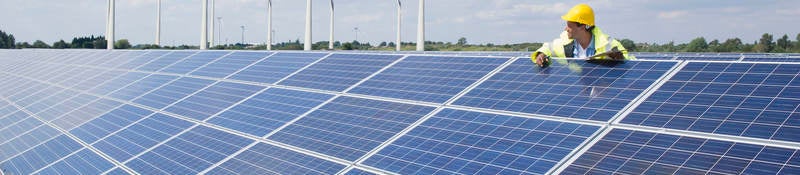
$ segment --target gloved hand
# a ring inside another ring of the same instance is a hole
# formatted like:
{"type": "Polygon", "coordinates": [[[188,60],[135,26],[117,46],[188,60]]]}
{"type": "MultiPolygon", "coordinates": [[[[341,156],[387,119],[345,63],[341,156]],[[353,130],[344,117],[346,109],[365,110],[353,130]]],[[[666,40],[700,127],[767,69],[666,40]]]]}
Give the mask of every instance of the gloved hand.
{"type": "Polygon", "coordinates": [[[535,62],[539,67],[544,68],[550,65],[550,58],[544,54],[542,53],[538,53],[536,58],[535,62]]]}
{"type": "Polygon", "coordinates": [[[618,47],[615,47],[611,50],[612,52],[608,54],[608,57],[614,60],[621,60],[625,59],[623,53],[616,48],[618,47]]]}

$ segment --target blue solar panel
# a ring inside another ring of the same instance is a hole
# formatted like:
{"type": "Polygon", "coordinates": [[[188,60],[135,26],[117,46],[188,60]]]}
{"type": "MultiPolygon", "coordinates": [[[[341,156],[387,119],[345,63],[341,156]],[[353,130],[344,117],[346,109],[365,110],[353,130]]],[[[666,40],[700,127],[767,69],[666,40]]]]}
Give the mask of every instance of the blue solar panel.
{"type": "Polygon", "coordinates": [[[472,84],[508,60],[507,58],[462,57],[438,57],[416,56],[409,56],[349,91],[347,92],[362,94],[395,98],[432,102],[443,103],[465,89],[472,84]]]}
{"type": "Polygon", "coordinates": [[[234,153],[253,142],[252,140],[225,132],[203,126],[198,126],[188,131],[142,155],[126,163],[128,167],[141,174],[196,174],[234,153]]]}
{"type": "Polygon", "coordinates": [[[121,75],[125,74],[125,72],[111,70],[113,71],[108,71],[98,75],[94,76],[93,77],[80,82],[74,85],[72,88],[78,90],[83,91],[91,89],[99,84],[98,82],[101,82],[113,79],[121,75]]]}
{"type": "Polygon", "coordinates": [[[40,119],[47,121],[51,121],[56,119],[76,109],[99,98],[94,96],[83,94],[79,94],[73,97],[54,105],[49,107],[48,109],[36,114],[40,119]]]}
{"type": "Polygon", "coordinates": [[[104,99],[99,99],[90,103],[86,103],[82,106],[77,108],[71,107],[76,110],[71,111],[56,119],[50,122],[58,127],[66,130],[70,130],[92,119],[108,112],[123,104],[115,101],[104,99]]]}
{"type": "Polygon", "coordinates": [[[225,51],[208,51],[206,52],[200,52],[194,55],[190,56],[163,69],[158,71],[161,72],[174,73],[181,74],[185,74],[190,72],[219,58],[230,53],[231,52],[225,51]]]}
{"type": "Polygon", "coordinates": [[[800,112],[798,108],[800,101],[800,64],[721,63],[691,62],[671,78],[627,116],[623,119],[621,123],[714,133],[778,140],[795,141],[800,141],[800,112]]]}
{"type": "Polygon", "coordinates": [[[276,88],[270,88],[255,96],[208,120],[208,122],[214,124],[261,137],[303,114],[334,96],[332,95],[315,93],[276,88]]]}
{"type": "Polygon", "coordinates": [[[102,95],[106,95],[126,86],[127,85],[147,76],[149,74],[134,72],[129,72],[122,75],[116,77],[112,79],[108,79],[107,81],[99,83],[95,86],[88,91],[88,92],[102,95]]]}
{"type": "Polygon", "coordinates": [[[401,174],[543,174],[547,172],[600,128],[598,126],[574,124],[569,123],[465,111],[449,109],[445,109],[432,117],[368,159],[363,164],[401,174]]]}
{"type": "Polygon", "coordinates": [[[629,61],[621,64],[609,63],[592,63],[581,60],[557,60],[549,68],[539,68],[529,60],[530,59],[519,59],[454,102],[455,105],[467,106],[554,116],[604,121],[609,120],[636,97],[676,64],[675,62],[636,61],[629,61]]]}
{"type": "Polygon", "coordinates": [[[790,149],[725,141],[680,136],[619,129],[614,129],[566,168],[562,174],[794,174],[800,172],[800,152],[796,149],[790,149]]]}
{"type": "Polygon", "coordinates": [[[116,168],[112,170],[105,174],[110,175],[127,175],[130,173],[124,172],[126,171],[119,168],[116,168]]]}
{"type": "Polygon", "coordinates": [[[217,167],[211,170],[208,174],[305,174],[317,174],[321,175],[328,174],[335,174],[346,167],[340,164],[278,147],[263,143],[258,144],[246,150],[240,154],[217,167]]]}
{"type": "Polygon", "coordinates": [[[33,103],[33,104],[24,107],[24,108],[34,114],[44,111],[57,104],[68,99],[77,94],[79,93],[74,91],[68,90],[62,90],[62,91],[52,94],[52,95],[33,103]]]}
{"type": "Polygon", "coordinates": [[[43,168],[49,164],[67,156],[71,153],[77,151],[83,147],[77,142],[64,135],[61,135],[40,145],[34,147],[25,152],[7,160],[4,162],[0,163],[0,166],[6,171],[22,174],[30,174],[39,169],[43,168]]]}
{"type": "Polygon", "coordinates": [[[153,71],[151,72],[157,71],[172,64],[181,60],[189,56],[193,55],[197,53],[196,51],[173,51],[168,54],[158,57],[158,58],[136,68],[136,70],[145,71],[153,71]]]}
{"type": "Polygon", "coordinates": [[[215,81],[202,79],[184,77],[167,84],[162,87],[144,95],[134,100],[134,102],[147,106],[152,107],[157,109],[161,109],[203,88],[213,83],[215,81]]]}
{"type": "Polygon", "coordinates": [[[283,81],[278,84],[282,85],[295,86],[309,88],[336,91],[342,91],[355,84],[393,62],[400,58],[402,55],[373,55],[337,54],[333,54],[283,81]]]}
{"type": "Polygon", "coordinates": [[[742,61],[764,62],[800,62],[800,58],[796,57],[782,56],[784,57],[770,56],[768,57],[745,57],[742,61]]]}
{"type": "Polygon", "coordinates": [[[127,101],[134,99],[139,96],[145,93],[155,89],[162,85],[172,81],[173,80],[179,78],[175,76],[161,75],[157,75],[153,74],[128,85],[128,86],[122,88],[108,95],[111,97],[127,101]]]}
{"type": "Polygon", "coordinates": [[[363,170],[355,168],[354,168],[344,174],[347,175],[375,175],[377,174],[373,173],[363,170]]]}
{"type": "Polygon", "coordinates": [[[147,53],[138,57],[136,57],[127,62],[116,67],[114,68],[121,69],[134,69],[138,67],[146,64],[151,61],[156,59],[169,53],[171,52],[169,51],[151,51],[147,53]]]}
{"type": "Polygon", "coordinates": [[[120,107],[88,122],[70,131],[75,136],[87,143],[92,143],[137,121],[153,113],[152,111],[147,110],[129,105],[124,105],[120,107]]]}
{"type": "Polygon", "coordinates": [[[742,57],[738,55],[734,55],[732,56],[679,56],[675,59],[680,60],[687,60],[692,61],[690,60],[701,61],[736,61],[740,59],[742,57]]]}
{"type": "Polygon", "coordinates": [[[219,78],[223,78],[244,68],[249,65],[266,57],[272,53],[268,52],[234,52],[216,61],[197,70],[190,73],[190,74],[195,75],[212,77],[219,78]]]}
{"type": "Polygon", "coordinates": [[[94,147],[120,162],[124,162],[138,154],[142,153],[146,150],[192,126],[193,124],[189,122],[161,114],[157,113],[123,129],[114,134],[109,135],[93,144],[94,147]]]}
{"type": "Polygon", "coordinates": [[[274,83],[281,79],[323,57],[329,54],[325,53],[293,53],[277,53],[231,76],[230,78],[233,79],[257,82],[270,83],[274,83]]]}
{"type": "Polygon", "coordinates": [[[339,97],[269,137],[269,139],[281,142],[309,150],[352,161],[356,160],[414,122],[434,109],[430,107],[349,97],[339,97]]]}
{"type": "MultiPolygon", "coordinates": [[[[49,126],[41,124],[36,127],[28,130],[22,130],[19,135],[8,140],[4,140],[0,141],[0,149],[4,150],[0,152],[0,161],[4,161],[9,159],[16,155],[21,153],[49,140],[54,137],[61,135],[59,131],[49,126]]],[[[2,162],[0,162],[0,167],[6,167],[2,166],[2,162]]]]}
{"type": "Polygon", "coordinates": [[[115,167],[112,163],[104,159],[100,156],[93,152],[87,149],[84,149],[74,154],[43,169],[35,174],[99,174],[108,170],[115,167]]]}
{"type": "Polygon", "coordinates": [[[223,110],[237,102],[242,100],[248,97],[264,88],[261,86],[224,82],[220,82],[209,87],[165,109],[166,111],[199,120],[203,120],[223,110]]]}

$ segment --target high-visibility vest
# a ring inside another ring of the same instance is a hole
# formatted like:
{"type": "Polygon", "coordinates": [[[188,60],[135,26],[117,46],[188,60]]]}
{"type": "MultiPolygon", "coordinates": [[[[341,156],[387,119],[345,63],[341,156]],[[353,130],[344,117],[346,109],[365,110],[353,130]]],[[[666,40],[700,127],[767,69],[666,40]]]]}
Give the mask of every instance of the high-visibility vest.
{"type": "MultiPolygon", "coordinates": [[[[531,54],[531,58],[534,63],[538,53],[542,53],[548,56],[553,57],[558,57],[565,58],[574,57],[573,53],[574,45],[573,39],[569,39],[566,31],[561,33],[560,38],[555,39],[550,43],[544,43],[542,47],[541,47],[531,54]]],[[[610,50],[615,47],[622,52],[625,59],[632,60],[636,58],[629,55],[627,50],[623,47],[621,43],[602,32],[599,28],[595,26],[592,32],[594,39],[595,47],[595,53],[602,53],[610,50]]],[[[607,59],[606,55],[598,58],[599,59],[607,59]]]]}

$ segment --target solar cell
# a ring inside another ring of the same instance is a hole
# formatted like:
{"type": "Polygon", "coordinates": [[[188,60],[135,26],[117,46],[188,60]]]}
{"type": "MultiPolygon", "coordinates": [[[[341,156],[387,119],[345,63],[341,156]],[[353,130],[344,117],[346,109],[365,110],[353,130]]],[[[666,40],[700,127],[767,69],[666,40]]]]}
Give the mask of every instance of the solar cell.
{"type": "Polygon", "coordinates": [[[110,169],[114,167],[112,163],[104,159],[100,156],[93,152],[87,149],[83,149],[75,153],[43,169],[39,170],[34,174],[99,174],[110,169]]]}
{"type": "Polygon", "coordinates": [[[457,94],[508,60],[507,58],[465,57],[449,57],[409,56],[347,92],[353,93],[430,102],[443,103],[457,94]]]}
{"type": "Polygon", "coordinates": [[[196,174],[218,162],[254,141],[237,135],[236,135],[203,126],[197,126],[157,147],[126,163],[128,167],[141,174],[196,174]]]}
{"type": "Polygon", "coordinates": [[[242,100],[259,91],[265,87],[259,86],[225,82],[220,82],[200,91],[195,94],[188,97],[165,109],[165,111],[196,119],[201,121],[221,111],[237,102],[242,100]]]}
{"type": "Polygon", "coordinates": [[[60,135],[60,136],[36,146],[27,151],[5,161],[0,164],[0,166],[7,171],[23,174],[31,174],[37,170],[45,167],[49,164],[67,156],[73,152],[77,151],[83,147],[77,142],[64,135],[60,135]]]}
{"type": "Polygon", "coordinates": [[[158,109],[161,109],[190,95],[213,83],[215,81],[195,78],[184,77],[178,79],[155,90],[141,96],[135,99],[134,102],[140,104],[158,109]]]}
{"type": "Polygon", "coordinates": [[[146,77],[130,84],[108,95],[111,97],[127,101],[131,100],[145,93],[155,89],[162,85],[172,81],[179,78],[175,76],[163,75],[157,75],[153,74],[146,77]]]}
{"type": "Polygon", "coordinates": [[[212,63],[194,71],[189,74],[195,75],[211,77],[218,78],[223,78],[244,68],[249,65],[258,61],[272,54],[273,53],[267,52],[234,52],[229,55],[223,57],[217,60],[212,63]]]}
{"type": "Polygon", "coordinates": [[[333,95],[308,92],[277,88],[270,88],[258,94],[222,113],[208,120],[208,122],[231,129],[261,137],[269,133],[288,122],[298,117],[331,98],[333,95]]]}
{"type": "Polygon", "coordinates": [[[379,145],[434,109],[431,107],[350,97],[339,97],[337,98],[283,129],[267,138],[280,142],[347,160],[354,161],[379,145]]]}
{"type": "Polygon", "coordinates": [[[570,123],[508,116],[450,109],[445,109],[427,120],[362,163],[363,164],[401,174],[545,174],[572,151],[598,130],[598,126],[574,124],[570,123]]]}
{"type": "Polygon", "coordinates": [[[282,85],[294,86],[334,91],[342,91],[357,83],[367,77],[400,58],[402,55],[377,55],[355,54],[333,54],[322,60],[278,83],[282,85]]]}
{"type": "Polygon", "coordinates": [[[124,162],[137,155],[142,153],[147,150],[177,134],[193,125],[193,123],[158,113],[153,114],[153,115],[133,124],[105,137],[93,144],[95,148],[120,162],[124,162]]]}
{"type": "Polygon", "coordinates": [[[79,126],[70,131],[73,135],[87,143],[92,143],[125,127],[153,113],[152,111],[147,110],[129,105],[124,105],[118,108],[79,126]]]}
{"type": "Polygon", "coordinates": [[[612,62],[603,62],[597,63],[580,60],[563,60],[557,61],[547,68],[539,68],[528,59],[524,58],[517,60],[457,100],[453,104],[466,106],[563,117],[602,121],[606,121],[610,119],[635,98],[675,65],[675,62],[640,61],[628,61],[624,63],[612,62]]]}
{"type": "Polygon", "coordinates": [[[685,130],[786,141],[800,141],[800,114],[798,110],[800,103],[800,64],[737,63],[722,63],[690,62],[672,77],[621,121],[622,123],[685,130]]]}
{"type": "Polygon", "coordinates": [[[249,67],[244,69],[229,78],[233,79],[266,83],[274,83],[281,79],[302,68],[320,59],[329,53],[305,53],[279,52],[249,67]]]}
{"type": "Polygon", "coordinates": [[[136,70],[145,71],[153,71],[151,72],[157,71],[172,64],[181,60],[189,56],[193,55],[197,53],[197,51],[173,51],[167,54],[156,58],[156,59],[149,62],[136,68],[136,70]]]}
{"type": "Polygon", "coordinates": [[[317,174],[321,175],[328,174],[335,174],[345,168],[345,166],[333,162],[285,149],[265,143],[259,143],[254,146],[237,155],[237,156],[214,168],[207,174],[317,174]]]}
{"type": "Polygon", "coordinates": [[[800,151],[792,149],[699,138],[621,129],[613,129],[566,168],[561,174],[792,174],[800,171],[800,151]]]}
{"type": "Polygon", "coordinates": [[[200,67],[210,63],[219,58],[230,53],[229,51],[206,51],[204,52],[199,52],[162,69],[158,71],[161,72],[174,73],[181,74],[185,74],[190,72],[200,67]]]}
{"type": "Polygon", "coordinates": [[[150,62],[151,61],[157,59],[162,56],[169,54],[172,51],[151,51],[147,53],[137,57],[135,57],[131,59],[127,62],[123,64],[121,64],[115,67],[115,68],[120,69],[135,69],[150,62]]]}

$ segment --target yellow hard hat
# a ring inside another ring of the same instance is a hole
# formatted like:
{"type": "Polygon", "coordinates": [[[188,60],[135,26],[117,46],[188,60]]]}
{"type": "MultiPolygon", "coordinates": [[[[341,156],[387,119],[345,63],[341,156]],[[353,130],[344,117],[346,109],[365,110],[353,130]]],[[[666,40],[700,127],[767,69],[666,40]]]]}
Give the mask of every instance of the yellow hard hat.
{"type": "Polygon", "coordinates": [[[594,26],[595,24],[594,15],[593,11],[590,6],[587,5],[582,3],[575,6],[570,9],[566,14],[561,17],[563,20],[581,23],[582,24],[586,24],[590,26],[594,26]]]}

